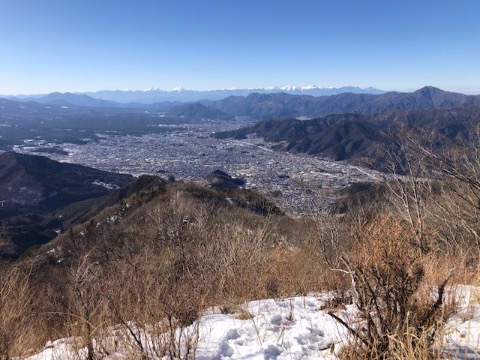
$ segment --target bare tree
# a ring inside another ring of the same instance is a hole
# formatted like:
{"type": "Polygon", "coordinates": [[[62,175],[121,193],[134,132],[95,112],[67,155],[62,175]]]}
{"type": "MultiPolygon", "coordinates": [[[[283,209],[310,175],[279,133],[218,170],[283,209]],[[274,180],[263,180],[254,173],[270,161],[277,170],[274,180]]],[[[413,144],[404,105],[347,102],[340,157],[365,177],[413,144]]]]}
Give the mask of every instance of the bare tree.
{"type": "MultiPolygon", "coordinates": [[[[480,246],[480,127],[469,129],[469,137],[465,139],[451,139],[436,132],[407,132],[403,134],[400,143],[403,156],[407,160],[407,164],[414,164],[407,168],[405,186],[398,187],[392,193],[398,195],[398,189],[403,190],[402,196],[397,196],[397,200],[401,198],[410,200],[402,203],[411,203],[419,205],[419,210],[415,212],[413,218],[418,219],[417,223],[422,224],[423,231],[428,218],[429,228],[434,228],[446,247],[456,251],[469,251],[480,246]]],[[[403,212],[408,214],[410,209],[403,212]]]]}
{"type": "Polygon", "coordinates": [[[88,253],[81,255],[76,264],[70,268],[68,275],[69,287],[69,299],[68,304],[69,308],[67,314],[71,319],[73,325],[78,324],[78,334],[82,339],[87,351],[87,360],[93,360],[97,359],[95,348],[95,337],[103,327],[101,316],[105,305],[99,295],[102,290],[101,285],[99,273],[100,270],[97,263],[91,260],[91,255],[88,253]]]}

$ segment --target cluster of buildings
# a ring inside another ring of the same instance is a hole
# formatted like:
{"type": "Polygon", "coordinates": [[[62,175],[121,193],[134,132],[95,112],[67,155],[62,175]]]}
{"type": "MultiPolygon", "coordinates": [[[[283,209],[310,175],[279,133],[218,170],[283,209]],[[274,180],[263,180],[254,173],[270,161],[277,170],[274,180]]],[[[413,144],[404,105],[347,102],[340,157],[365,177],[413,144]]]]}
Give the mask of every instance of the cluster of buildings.
{"type": "Polygon", "coordinates": [[[253,188],[273,198],[276,203],[288,213],[298,215],[310,214],[326,208],[332,200],[329,189],[344,187],[354,182],[379,181],[384,176],[379,173],[339,162],[328,161],[307,155],[273,151],[272,145],[254,137],[243,140],[229,139],[217,139],[210,136],[215,131],[231,130],[247,125],[243,122],[202,121],[183,125],[179,128],[160,133],[155,133],[138,136],[128,135],[102,135],[100,141],[91,141],[84,145],[68,144],[35,144],[35,140],[26,141],[24,145],[17,145],[15,150],[21,152],[35,153],[40,147],[45,155],[45,148],[49,146],[56,148],[60,147],[64,152],[56,151],[48,153],[49,157],[59,161],[75,163],[104,170],[134,174],[153,174],[168,178],[201,182],[206,182],[205,177],[214,170],[220,169],[233,176],[242,177],[247,180],[247,187],[253,188]]]}

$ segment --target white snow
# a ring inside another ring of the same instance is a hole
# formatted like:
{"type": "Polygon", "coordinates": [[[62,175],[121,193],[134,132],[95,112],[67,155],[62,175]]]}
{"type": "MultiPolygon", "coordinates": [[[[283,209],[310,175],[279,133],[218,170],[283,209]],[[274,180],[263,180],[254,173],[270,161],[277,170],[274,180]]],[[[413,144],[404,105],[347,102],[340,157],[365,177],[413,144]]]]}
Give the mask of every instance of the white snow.
{"type": "Polygon", "coordinates": [[[281,87],[275,86],[264,87],[263,89],[267,91],[275,91],[280,90],[288,92],[291,92],[299,90],[301,91],[320,90],[325,90],[336,89],[333,87],[320,87],[316,85],[306,85],[302,86],[290,85],[286,85],[281,87]]]}
{"type": "Polygon", "coordinates": [[[98,180],[96,180],[91,184],[104,187],[110,190],[114,190],[119,189],[119,186],[117,184],[111,183],[106,183],[102,181],[98,180]]]}
{"type": "Polygon", "coordinates": [[[305,86],[302,86],[301,89],[303,91],[310,90],[319,89],[319,87],[315,85],[309,85],[305,86]]]}
{"type": "Polygon", "coordinates": [[[458,286],[456,289],[456,294],[459,305],[455,315],[452,316],[447,323],[445,330],[444,343],[444,352],[446,357],[458,359],[480,359],[480,287],[466,286],[458,286]]]}
{"type": "MultiPolygon", "coordinates": [[[[346,330],[321,309],[328,295],[310,295],[277,300],[272,299],[253,301],[238,308],[237,313],[223,314],[220,308],[211,308],[197,322],[182,330],[183,339],[191,339],[194,335],[198,343],[195,358],[200,360],[217,359],[301,359],[319,358],[324,359],[333,359],[340,348],[343,340],[347,338],[346,330]]],[[[54,341],[47,344],[42,352],[28,358],[28,360],[80,359],[84,359],[86,355],[86,349],[74,350],[76,341],[73,337],[54,341]]],[[[117,348],[105,359],[128,359],[125,349],[117,348]]],[[[122,340],[116,340],[112,343],[120,344],[122,340]]]]}
{"type": "Polygon", "coordinates": [[[179,92],[192,91],[196,91],[191,89],[178,86],[180,87],[176,87],[170,90],[166,90],[156,87],[152,87],[142,90],[145,92],[153,92],[157,91],[162,92],[179,92]]]}
{"type": "Polygon", "coordinates": [[[275,300],[271,299],[250,302],[244,307],[245,312],[241,320],[238,315],[216,314],[207,315],[201,318],[199,344],[197,350],[197,359],[290,359],[333,358],[336,349],[335,344],[340,344],[347,335],[345,329],[334,321],[326,312],[321,310],[325,297],[310,296],[275,300]]]}
{"type": "Polygon", "coordinates": [[[268,91],[272,91],[281,90],[278,86],[266,86],[268,87],[264,87],[263,89],[268,91]]]}
{"type": "MultiPolygon", "coordinates": [[[[197,342],[195,360],[225,359],[336,359],[341,348],[349,339],[346,329],[327,314],[327,310],[323,309],[325,302],[330,296],[326,294],[313,294],[306,296],[302,296],[283,299],[270,299],[253,301],[238,307],[236,312],[226,313],[219,308],[209,308],[198,321],[181,331],[182,337],[197,342]]],[[[480,288],[468,286],[456,287],[456,295],[460,305],[457,314],[451,317],[446,326],[444,340],[444,354],[446,358],[465,359],[480,359],[480,307],[479,300],[480,288]]],[[[85,359],[86,349],[73,352],[73,346],[76,342],[74,338],[69,338],[48,342],[43,351],[27,359],[30,360],[77,359],[85,359]]],[[[126,349],[119,346],[104,359],[129,359],[126,349]]],[[[347,305],[345,309],[336,313],[348,322],[354,320],[355,311],[353,305],[347,305]]],[[[111,343],[121,344],[121,340],[115,339],[111,343]]],[[[113,329],[112,337],[116,336],[113,329]]]]}
{"type": "Polygon", "coordinates": [[[287,85],[281,88],[281,89],[285,91],[293,91],[298,87],[290,85],[287,85]]]}
{"type": "Polygon", "coordinates": [[[181,87],[176,87],[169,91],[176,92],[182,92],[188,90],[186,89],[185,88],[180,86],[181,87]]]}

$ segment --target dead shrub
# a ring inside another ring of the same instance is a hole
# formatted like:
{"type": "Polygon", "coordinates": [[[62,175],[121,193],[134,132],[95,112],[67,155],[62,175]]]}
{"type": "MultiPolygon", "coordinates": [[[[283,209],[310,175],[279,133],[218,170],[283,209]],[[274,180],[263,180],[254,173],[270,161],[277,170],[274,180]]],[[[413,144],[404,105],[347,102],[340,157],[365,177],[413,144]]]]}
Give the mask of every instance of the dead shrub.
{"type": "Polygon", "coordinates": [[[359,311],[360,321],[358,325],[348,324],[330,311],[330,315],[348,328],[357,341],[353,346],[358,358],[381,359],[391,358],[405,346],[416,348],[420,347],[430,350],[436,335],[434,325],[443,323],[449,314],[444,302],[445,287],[452,274],[452,269],[445,274],[443,280],[436,283],[436,290],[426,285],[426,265],[428,257],[423,248],[426,243],[420,244],[416,241],[416,235],[412,228],[401,221],[389,216],[382,216],[358,229],[351,251],[347,252],[343,258],[346,272],[350,275],[354,294],[354,302],[359,311]]]}

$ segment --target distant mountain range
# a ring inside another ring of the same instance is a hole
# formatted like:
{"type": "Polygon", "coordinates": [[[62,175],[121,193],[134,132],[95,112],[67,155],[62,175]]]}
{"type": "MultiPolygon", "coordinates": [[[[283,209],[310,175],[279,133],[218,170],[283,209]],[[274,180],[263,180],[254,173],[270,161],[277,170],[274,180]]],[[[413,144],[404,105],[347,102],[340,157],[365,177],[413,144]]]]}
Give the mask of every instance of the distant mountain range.
{"type": "Polygon", "coordinates": [[[346,93],[328,96],[291,95],[286,93],[252,94],[245,96],[231,96],[221,100],[186,103],[166,102],[168,103],[140,104],[132,108],[112,101],[95,99],[86,95],[54,93],[36,101],[47,101],[46,105],[35,102],[22,102],[0,99],[0,124],[2,128],[0,139],[0,148],[8,150],[23,140],[37,137],[53,143],[64,142],[82,143],[86,137],[96,139],[97,133],[142,134],[168,129],[156,125],[181,123],[203,119],[216,119],[233,120],[240,117],[262,120],[286,120],[259,123],[253,127],[215,136],[241,137],[251,133],[264,137],[267,141],[282,142],[278,149],[322,156],[337,160],[349,160],[359,162],[365,158],[374,159],[373,166],[381,165],[380,146],[389,142],[389,135],[392,126],[402,124],[410,128],[429,128],[449,137],[468,137],[467,127],[480,122],[480,95],[467,95],[445,91],[428,86],[411,93],[391,92],[380,94],[362,94],[346,93]]]}
{"type": "Polygon", "coordinates": [[[367,88],[354,87],[350,86],[337,88],[324,88],[313,85],[300,87],[292,86],[277,87],[277,86],[263,88],[237,89],[229,89],[207,90],[203,91],[180,88],[169,90],[163,90],[154,88],[143,91],[109,91],[89,92],[84,94],[96,98],[126,103],[130,102],[149,103],[169,101],[194,102],[201,100],[219,100],[231,96],[247,96],[252,93],[271,94],[284,92],[293,95],[325,96],[348,92],[357,93],[380,94],[384,91],[371,87],[367,88]]]}
{"type": "MultiPolygon", "coordinates": [[[[50,105],[63,106],[74,106],[101,108],[125,108],[142,109],[154,111],[163,111],[168,117],[182,117],[192,119],[212,118],[225,119],[239,117],[249,117],[253,119],[300,117],[311,118],[333,114],[353,113],[358,114],[371,114],[382,113],[394,110],[411,110],[445,108],[480,104],[480,95],[467,95],[445,91],[431,86],[427,86],[411,93],[387,92],[378,94],[347,92],[333,95],[313,96],[305,94],[316,89],[292,89],[289,93],[272,91],[261,93],[251,93],[246,96],[233,95],[217,100],[204,100],[193,102],[180,102],[170,101],[146,103],[136,102],[122,103],[111,100],[99,99],[85,94],[63,93],[54,93],[32,99],[22,99],[50,105]],[[303,92],[303,95],[292,94],[296,92],[303,92]]],[[[168,93],[159,90],[140,92],[144,94],[168,93]]],[[[179,90],[180,93],[187,93],[192,90],[179,90]]],[[[128,94],[131,92],[118,92],[118,94],[128,94]]],[[[351,90],[356,88],[341,88],[351,90]]],[[[141,101],[147,101],[146,97],[141,101]]],[[[154,97],[149,98],[153,101],[154,97]]]]}
{"type": "MultiPolygon", "coordinates": [[[[94,92],[76,93],[66,93],[62,100],[65,100],[77,105],[81,105],[82,98],[78,97],[72,102],[72,95],[83,95],[83,101],[89,106],[113,106],[108,101],[116,103],[133,105],[136,106],[161,102],[196,102],[200,100],[219,100],[231,96],[247,96],[252,93],[271,94],[284,92],[293,95],[325,96],[349,92],[354,93],[377,94],[383,93],[383,91],[372,87],[366,88],[355,87],[349,86],[337,88],[333,87],[328,88],[324,88],[313,85],[300,87],[292,86],[278,87],[276,86],[263,88],[239,89],[197,90],[178,88],[171,90],[165,90],[154,88],[143,90],[106,90],[94,92]],[[92,99],[98,100],[96,105],[92,99]],[[101,103],[99,100],[105,100],[101,103]]],[[[21,100],[28,100],[42,102],[56,101],[62,93],[51,93],[53,94],[14,96],[16,97],[6,97],[21,100]]]]}
{"type": "Polygon", "coordinates": [[[43,119],[42,128],[37,131],[37,136],[53,134],[57,139],[60,134],[53,133],[58,129],[67,129],[68,141],[80,141],[71,137],[78,133],[83,138],[89,133],[93,138],[97,132],[114,131],[118,134],[133,133],[140,134],[162,128],[154,125],[158,122],[181,121],[203,119],[219,119],[232,120],[239,117],[246,117],[259,120],[276,120],[258,123],[254,126],[231,133],[216,134],[217,137],[243,137],[249,134],[255,134],[271,141],[281,143],[276,145],[278,149],[322,156],[337,160],[347,160],[360,162],[367,158],[376,168],[382,164],[380,149],[384,144],[391,143],[390,130],[395,126],[402,125],[408,128],[428,128],[446,136],[445,140],[468,137],[468,127],[480,123],[480,95],[467,95],[445,91],[431,86],[427,86],[411,93],[389,92],[378,94],[365,94],[345,93],[327,96],[292,95],[284,93],[252,94],[245,96],[230,96],[221,100],[186,103],[171,103],[138,104],[133,108],[107,100],[97,100],[86,95],[54,93],[36,101],[47,101],[44,105],[33,102],[18,102],[0,99],[0,120],[5,119],[3,123],[5,136],[0,138],[0,147],[9,148],[7,136],[20,138],[26,131],[29,137],[33,137],[32,126],[43,119]],[[18,134],[22,120],[26,123],[22,133],[18,134]],[[90,126],[85,133],[85,126],[90,126]],[[70,105],[74,102],[81,105],[70,105]],[[15,119],[14,127],[11,119],[15,119]]]}
{"type": "Polygon", "coordinates": [[[122,105],[117,102],[94,98],[84,94],[64,93],[55,92],[47,95],[35,98],[29,98],[25,100],[29,100],[45,104],[56,105],[72,105],[94,107],[119,107],[122,105]]]}

